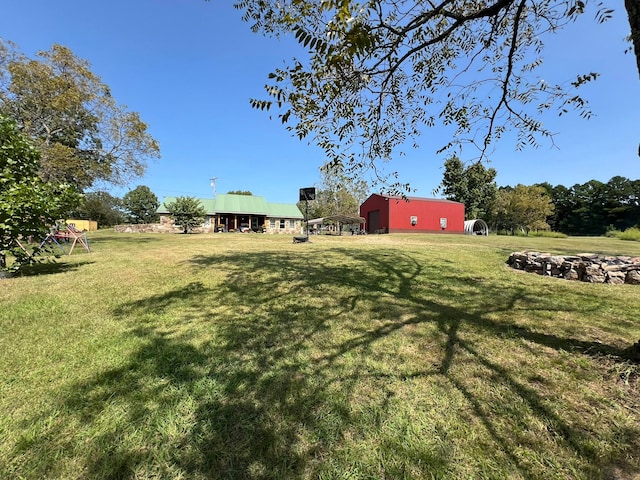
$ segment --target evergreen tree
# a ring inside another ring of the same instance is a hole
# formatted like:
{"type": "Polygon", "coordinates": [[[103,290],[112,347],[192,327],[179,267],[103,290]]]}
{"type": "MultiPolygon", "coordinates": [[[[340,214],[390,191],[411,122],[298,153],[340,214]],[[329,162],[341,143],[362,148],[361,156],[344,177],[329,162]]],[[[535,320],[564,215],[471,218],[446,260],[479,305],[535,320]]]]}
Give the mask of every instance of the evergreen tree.
{"type": "Polygon", "coordinates": [[[466,168],[458,157],[454,157],[444,162],[445,170],[440,188],[446,199],[457,201],[465,204],[465,220],[487,217],[490,213],[492,204],[495,198],[497,190],[495,179],[497,172],[493,167],[488,169],[480,162],[475,162],[466,168]]]}

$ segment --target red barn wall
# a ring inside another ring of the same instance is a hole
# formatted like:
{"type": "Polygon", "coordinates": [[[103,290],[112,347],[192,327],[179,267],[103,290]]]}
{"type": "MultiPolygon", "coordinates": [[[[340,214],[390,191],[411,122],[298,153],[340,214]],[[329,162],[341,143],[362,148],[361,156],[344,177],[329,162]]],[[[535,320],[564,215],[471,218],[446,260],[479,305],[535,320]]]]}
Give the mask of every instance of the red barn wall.
{"type": "Polygon", "coordinates": [[[410,197],[408,202],[400,197],[388,197],[374,194],[362,204],[359,214],[367,220],[367,230],[370,234],[383,229],[388,233],[408,233],[412,232],[431,233],[464,233],[464,204],[454,201],[410,197]],[[374,225],[370,225],[371,219],[375,220],[377,210],[380,218],[378,228],[374,225]],[[446,228],[441,228],[441,219],[446,219],[446,228]],[[417,221],[412,225],[412,217],[417,221]]]}

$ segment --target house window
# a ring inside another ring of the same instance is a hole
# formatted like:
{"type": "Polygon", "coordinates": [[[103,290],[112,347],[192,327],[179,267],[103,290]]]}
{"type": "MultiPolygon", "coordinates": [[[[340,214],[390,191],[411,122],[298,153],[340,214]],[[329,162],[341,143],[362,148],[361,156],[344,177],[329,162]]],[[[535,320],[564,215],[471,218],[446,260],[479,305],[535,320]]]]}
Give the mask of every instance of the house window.
{"type": "Polygon", "coordinates": [[[284,229],[285,227],[285,221],[284,219],[280,219],[280,229],[284,229]]]}
{"type": "Polygon", "coordinates": [[[276,223],[275,219],[270,219],[270,227],[271,229],[275,229],[276,227],[276,223]]]}

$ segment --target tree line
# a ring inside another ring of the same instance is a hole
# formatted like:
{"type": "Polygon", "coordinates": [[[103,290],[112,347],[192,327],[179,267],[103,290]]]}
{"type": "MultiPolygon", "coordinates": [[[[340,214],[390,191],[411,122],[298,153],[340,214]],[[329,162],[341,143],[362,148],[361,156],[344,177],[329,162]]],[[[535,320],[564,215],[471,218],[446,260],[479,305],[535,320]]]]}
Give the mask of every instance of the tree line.
{"type": "Polygon", "coordinates": [[[561,185],[553,186],[547,182],[530,186],[517,185],[516,187],[507,186],[498,188],[487,219],[490,225],[496,230],[548,230],[574,236],[599,236],[611,231],[621,231],[640,226],[640,180],[632,180],[622,176],[615,176],[605,183],[594,179],[568,187],[561,185]]]}
{"type": "Polygon", "coordinates": [[[498,187],[495,180],[497,173],[495,169],[486,167],[481,161],[465,166],[460,159],[454,157],[445,162],[445,169],[442,182],[436,191],[441,193],[448,199],[464,203],[466,220],[482,218],[496,231],[513,231],[550,230],[570,235],[603,235],[609,230],[623,230],[640,225],[640,180],[633,180],[620,176],[615,176],[606,183],[596,180],[567,187],[563,185],[553,186],[547,182],[528,186],[522,185],[498,187]]]}
{"type": "Polygon", "coordinates": [[[155,194],[146,185],[141,185],[128,192],[121,198],[114,196],[107,192],[103,191],[89,192],[85,194],[83,199],[70,213],[70,218],[83,219],[88,219],[96,221],[100,227],[111,227],[115,225],[126,223],[140,224],[153,223],[158,220],[157,210],[161,203],[155,194]]]}
{"type": "Polygon", "coordinates": [[[601,235],[610,230],[616,230],[623,231],[631,227],[640,226],[640,180],[633,180],[620,176],[614,176],[606,183],[596,180],[591,180],[582,184],[578,184],[568,187],[561,185],[552,186],[546,182],[540,185],[551,199],[554,206],[553,212],[547,220],[552,230],[571,235],[601,235]]]}

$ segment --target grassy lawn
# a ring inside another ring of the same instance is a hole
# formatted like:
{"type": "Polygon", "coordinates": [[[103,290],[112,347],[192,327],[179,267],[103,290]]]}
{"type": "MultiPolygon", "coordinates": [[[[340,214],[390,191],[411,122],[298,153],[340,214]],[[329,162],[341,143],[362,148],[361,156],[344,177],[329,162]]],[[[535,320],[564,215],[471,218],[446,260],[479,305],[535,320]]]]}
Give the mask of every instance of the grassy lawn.
{"type": "Polygon", "coordinates": [[[0,478],[204,479],[208,478],[271,479],[525,479],[627,479],[640,477],[640,367],[625,359],[624,350],[640,338],[640,286],[583,284],[517,272],[504,266],[511,251],[532,250],[563,254],[588,252],[640,255],[640,243],[608,238],[533,238],[402,235],[313,237],[310,244],[293,244],[290,237],[266,235],[129,235],[103,231],[90,235],[91,255],[79,249],[54,265],[42,265],[36,274],[0,281],[0,478]]]}

